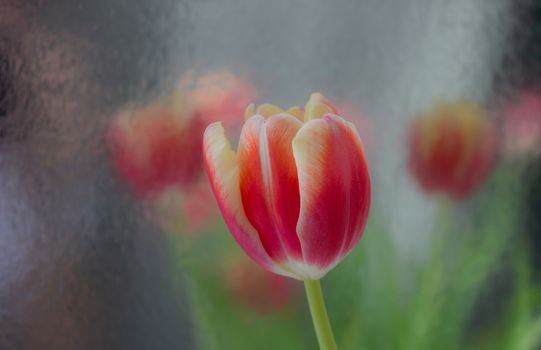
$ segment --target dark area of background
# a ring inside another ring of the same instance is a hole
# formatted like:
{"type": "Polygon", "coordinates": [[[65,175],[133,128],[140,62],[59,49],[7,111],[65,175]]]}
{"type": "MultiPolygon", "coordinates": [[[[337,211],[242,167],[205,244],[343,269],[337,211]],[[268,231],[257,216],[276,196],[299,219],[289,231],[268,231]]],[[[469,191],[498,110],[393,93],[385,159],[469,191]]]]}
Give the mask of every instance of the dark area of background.
{"type": "MultiPolygon", "coordinates": [[[[505,90],[503,94],[508,94],[512,97],[523,91],[536,91],[541,95],[541,2],[532,0],[517,1],[515,17],[515,25],[508,41],[508,53],[504,60],[497,79],[498,84],[505,90]]],[[[541,277],[541,229],[541,156],[532,162],[523,176],[527,184],[526,192],[527,196],[523,212],[524,216],[525,229],[530,250],[531,260],[534,268],[536,280],[541,277]]]]}
{"type": "Polygon", "coordinates": [[[178,33],[189,29],[183,2],[166,0],[154,1],[109,0],[87,1],[0,1],[0,241],[0,350],[36,349],[190,349],[194,347],[189,305],[186,301],[182,277],[173,267],[173,257],[167,249],[167,238],[153,225],[145,220],[145,213],[119,189],[111,174],[104,145],[100,140],[112,112],[128,103],[152,98],[172,84],[184,61],[180,61],[178,33]]]}

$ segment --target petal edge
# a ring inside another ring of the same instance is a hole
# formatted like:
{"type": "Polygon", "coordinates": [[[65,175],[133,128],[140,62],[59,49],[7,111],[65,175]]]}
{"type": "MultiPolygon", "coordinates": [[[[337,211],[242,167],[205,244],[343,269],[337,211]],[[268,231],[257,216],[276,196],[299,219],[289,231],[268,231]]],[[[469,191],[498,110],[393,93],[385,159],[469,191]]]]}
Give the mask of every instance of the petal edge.
{"type": "Polygon", "coordinates": [[[292,273],[287,271],[276,264],[268,255],[263,248],[257,233],[246,217],[241,199],[239,183],[239,171],[237,163],[237,155],[232,149],[230,143],[225,136],[224,129],[219,121],[208,126],[204,133],[203,148],[203,152],[207,174],[212,188],[223,216],[226,224],[237,242],[246,253],[255,261],[270,271],[283,275],[296,278],[299,278],[292,273]]]}

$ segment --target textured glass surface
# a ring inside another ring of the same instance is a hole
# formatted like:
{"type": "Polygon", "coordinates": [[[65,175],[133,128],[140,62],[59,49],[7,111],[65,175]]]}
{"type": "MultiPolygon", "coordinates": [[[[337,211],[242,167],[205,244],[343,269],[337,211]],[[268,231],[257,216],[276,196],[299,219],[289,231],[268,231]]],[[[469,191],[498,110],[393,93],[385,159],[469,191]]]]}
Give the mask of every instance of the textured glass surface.
{"type": "Polygon", "coordinates": [[[222,119],[232,143],[236,147],[246,104],[271,102],[284,107],[304,104],[311,92],[320,91],[333,102],[340,113],[355,124],[363,140],[372,179],[372,206],[367,228],[357,248],[322,281],[339,349],[539,349],[541,345],[540,282],[541,204],[541,4],[532,0],[352,0],[348,1],[298,0],[93,0],[0,0],[0,349],[316,349],[316,343],[301,282],[276,277],[249,263],[225,227],[204,173],[201,149],[202,132],[208,123],[222,119]],[[464,136],[456,124],[414,123],[428,115],[441,115],[464,121],[464,136]],[[480,132],[473,120],[480,113],[487,119],[491,132],[480,132]],[[434,143],[440,158],[422,168],[434,143]]]}

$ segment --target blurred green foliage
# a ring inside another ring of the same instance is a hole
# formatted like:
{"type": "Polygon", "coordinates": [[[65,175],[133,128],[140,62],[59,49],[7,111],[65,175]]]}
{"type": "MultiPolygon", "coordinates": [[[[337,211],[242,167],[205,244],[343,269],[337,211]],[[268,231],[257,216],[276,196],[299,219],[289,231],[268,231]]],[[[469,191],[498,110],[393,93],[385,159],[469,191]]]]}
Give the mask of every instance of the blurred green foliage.
{"type": "MultiPolygon", "coordinates": [[[[356,249],[321,281],[339,350],[375,349],[417,350],[440,349],[486,349],[519,350],[538,349],[541,343],[541,290],[539,284],[532,280],[527,252],[521,233],[521,186],[516,170],[503,168],[495,172],[483,191],[466,203],[456,204],[443,199],[439,203],[432,234],[421,259],[411,259],[398,250],[387,226],[384,211],[373,208],[364,236],[356,249]]],[[[263,313],[238,305],[224,286],[221,267],[228,256],[242,253],[222,223],[214,229],[194,237],[171,236],[178,272],[182,271],[190,290],[192,310],[201,349],[217,350],[244,349],[316,349],[317,345],[305,298],[301,298],[287,310],[263,313]]]]}

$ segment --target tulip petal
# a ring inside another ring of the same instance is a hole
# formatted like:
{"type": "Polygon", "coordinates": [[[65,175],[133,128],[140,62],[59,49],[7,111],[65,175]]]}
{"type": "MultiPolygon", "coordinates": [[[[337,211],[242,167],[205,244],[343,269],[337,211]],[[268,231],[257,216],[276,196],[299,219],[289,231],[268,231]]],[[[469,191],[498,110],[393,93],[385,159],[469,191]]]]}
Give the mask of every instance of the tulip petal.
{"type": "Polygon", "coordinates": [[[267,118],[273,115],[284,113],[283,109],[275,105],[267,103],[264,104],[260,105],[259,105],[256,110],[256,114],[260,115],[267,118]]]}
{"type": "MultiPolygon", "coordinates": [[[[266,251],[273,260],[282,263],[302,262],[302,254],[299,239],[297,235],[296,228],[300,205],[300,200],[297,173],[292,147],[292,141],[302,124],[298,119],[286,114],[272,116],[265,120],[262,116],[257,115],[249,119],[245,124],[241,133],[238,151],[241,197],[248,219],[259,234],[260,239],[266,251]]],[[[293,263],[290,269],[297,270],[293,263]]]]}
{"type": "Polygon", "coordinates": [[[207,172],[212,188],[225,221],[234,238],[245,252],[255,261],[269,270],[279,274],[292,277],[296,276],[276,265],[266,252],[261,243],[258,234],[247,218],[242,203],[239,182],[239,169],[237,163],[237,157],[225,135],[222,125],[218,122],[208,126],[204,134],[203,151],[207,172]]]}
{"type": "Polygon", "coordinates": [[[294,107],[290,107],[286,112],[296,118],[301,121],[303,121],[304,110],[302,107],[298,106],[292,106],[294,107]]]}
{"type": "Polygon", "coordinates": [[[335,115],[327,114],[323,118],[310,120],[299,131],[293,141],[293,150],[298,172],[301,202],[300,212],[297,228],[302,248],[305,264],[320,267],[319,274],[312,278],[320,278],[346,255],[355,245],[361,237],[368,214],[370,198],[370,181],[367,165],[361,140],[352,124],[335,115]]]}
{"type": "Polygon", "coordinates": [[[304,110],[304,118],[305,122],[315,119],[321,118],[328,113],[333,114],[337,114],[336,110],[330,102],[330,101],[325,98],[322,94],[318,93],[313,93],[306,104],[304,110]]]}
{"type": "Polygon", "coordinates": [[[250,117],[254,115],[256,110],[255,105],[255,104],[251,103],[253,104],[248,105],[245,110],[244,116],[245,120],[249,119],[250,117]]]}

